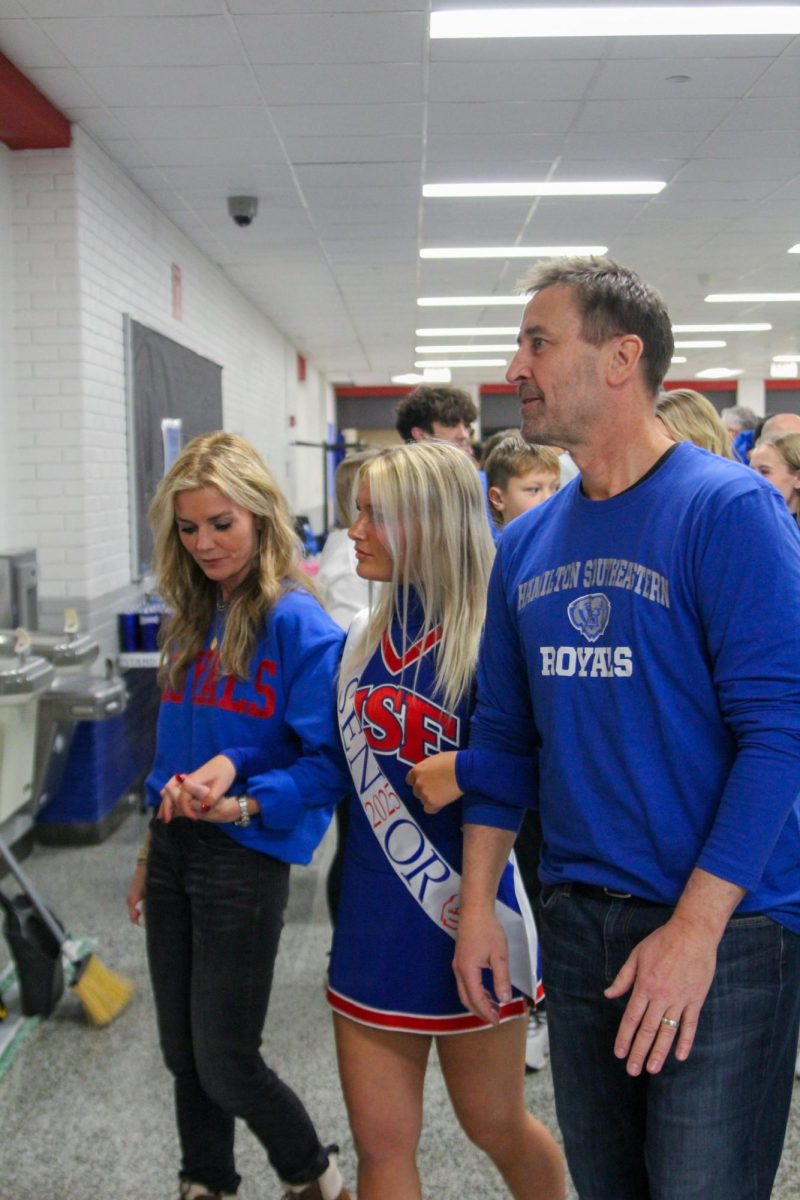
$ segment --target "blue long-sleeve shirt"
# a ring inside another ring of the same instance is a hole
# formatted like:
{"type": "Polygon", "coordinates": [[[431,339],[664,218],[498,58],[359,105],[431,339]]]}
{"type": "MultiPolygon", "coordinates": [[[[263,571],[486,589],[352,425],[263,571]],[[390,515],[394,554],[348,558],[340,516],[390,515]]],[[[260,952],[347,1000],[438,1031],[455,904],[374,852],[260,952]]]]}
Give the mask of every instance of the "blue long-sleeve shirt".
{"type": "MultiPolygon", "coordinates": [[[[621,890],[664,904],[674,904],[696,866],[748,890],[741,911],[763,911],[800,932],[800,538],[779,494],[748,468],[727,462],[685,443],[636,487],[605,501],[589,501],[575,481],[551,501],[518,519],[504,534],[491,579],[486,631],[479,664],[477,705],[471,728],[472,746],[539,757],[539,807],[545,836],[540,875],[546,883],[580,881],[621,890]]],[[[466,821],[516,829],[521,815],[510,800],[500,805],[480,796],[465,797],[466,821]]]]}
{"type": "Polygon", "coordinates": [[[159,717],[155,762],[146,782],[146,798],[151,805],[158,805],[160,789],[174,773],[191,773],[217,753],[230,753],[240,774],[230,793],[253,796],[261,810],[244,829],[227,822],[219,827],[245,845],[289,862],[307,863],[328,825],[335,805],[350,789],[350,776],[340,749],[335,716],[335,682],[345,634],[306,591],[289,589],[266,616],[246,681],[219,674],[218,644],[222,642],[222,617],[214,624],[180,691],[164,690],[159,717]]]}

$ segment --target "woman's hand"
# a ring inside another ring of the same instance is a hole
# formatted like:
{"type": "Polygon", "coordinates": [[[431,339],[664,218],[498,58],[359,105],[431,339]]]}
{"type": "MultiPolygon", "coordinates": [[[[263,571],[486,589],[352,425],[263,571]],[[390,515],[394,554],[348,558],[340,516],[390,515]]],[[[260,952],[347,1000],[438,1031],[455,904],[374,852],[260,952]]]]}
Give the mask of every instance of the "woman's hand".
{"type": "Polygon", "coordinates": [[[207,819],[222,820],[236,819],[239,815],[238,810],[234,818],[217,816],[209,818],[208,814],[213,810],[220,799],[225,796],[236,777],[236,770],[231,760],[224,755],[216,755],[190,774],[177,774],[171,777],[161,792],[162,802],[158,812],[158,818],[168,824],[174,817],[182,816],[195,821],[203,816],[207,819]]]}
{"type": "Polygon", "coordinates": [[[137,925],[141,924],[143,916],[143,908],[145,892],[146,862],[141,862],[136,865],[126,899],[129,917],[132,923],[137,925]]]}
{"type": "Polygon", "coordinates": [[[412,788],[415,796],[421,801],[425,812],[433,815],[457,799],[463,794],[457,783],[455,765],[457,752],[451,751],[431,756],[416,764],[407,774],[406,781],[412,788]]]}
{"type": "MultiPolygon", "coordinates": [[[[241,816],[241,809],[238,799],[233,796],[224,795],[212,801],[212,794],[209,788],[193,781],[193,777],[187,776],[184,781],[182,791],[182,802],[190,808],[193,818],[218,823],[230,823],[238,820],[241,816]]],[[[248,798],[249,810],[253,809],[254,802],[248,798]]]]}

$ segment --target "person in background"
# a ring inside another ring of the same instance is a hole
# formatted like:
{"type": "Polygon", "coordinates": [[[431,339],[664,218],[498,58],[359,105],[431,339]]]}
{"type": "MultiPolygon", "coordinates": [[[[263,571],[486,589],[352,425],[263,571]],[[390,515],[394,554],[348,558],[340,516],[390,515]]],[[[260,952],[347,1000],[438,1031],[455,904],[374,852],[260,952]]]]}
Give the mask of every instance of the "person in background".
{"type": "Polygon", "coordinates": [[[749,454],[755,442],[755,429],[758,423],[758,416],[752,409],[743,405],[735,405],[722,409],[720,415],[723,424],[727,431],[730,438],[734,457],[746,465],[749,460],[749,454]]]}
{"type": "Polygon", "coordinates": [[[760,440],[751,453],[750,466],[779,491],[796,522],[800,517],[800,433],[790,433],[760,440]]]}
{"type": "MultiPolygon", "coordinates": [[[[352,772],[354,791],[341,896],[331,958],[328,997],[333,1011],[341,1078],[359,1160],[358,1200],[419,1200],[423,1194],[415,1159],[422,1123],[424,1076],[434,1040],[453,1107],[466,1134],[492,1158],[516,1200],[561,1200],[564,1194],[563,1164],[553,1138],[525,1109],[523,1088],[526,998],[536,995],[534,928],[527,901],[510,862],[503,871],[497,903],[511,932],[514,993],[500,1011],[497,1026],[471,1016],[459,1002],[451,967],[453,940],[458,921],[461,856],[461,805],[455,804],[434,817],[425,816],[406,779],[410,768],[443,745],[460,746],[465,738],[493,550],[478,479],[467,457],[444,443],[427,441],[385,450],[361,467],[357,495],[358,517],[350,531],[361,576],[379,587],[377,603],[351,625],[339,678],[339,716],[342,744],[352,772]]],[[[493,762],[495,783],[505,793],[533,775],[532,760],[507,781],[503,767],[520,766],[502,756],[493,762]]],[[[471,1195],[468,1180],[452,1194],[471,1195]]]]}
{"type": "MultiPolygon", "coordinates": [[[[356,477],[362,465],[377,453],[374,449],[348,455],[338,466],[335,473],[335,487],[337,527],[329,534],[319,560],[317,580],[327,612],[346,633],[355,615],[371,605],[372,584],[358,576],[353,545],[347,532],[356,517],[354,490],[356,477]]],[[[349,820],[349,805],[345,799],[335,808],[336,846],[326,878],[326,894],[331,925],[335,926],[341,887],[344,848],[349,820]]]]}
{"type": "Polygon", "coordinates": [[[352,542],[348,539],[347,530],[355,518],[354,498],[353,494],[355,478],[362,464],[375,454],[374,449],[348,455],[337,467],[334,478],[336,509],[336,528],[329,533],[319,559],[319,570],[316,580],[327,611],[340,627],[346,632],[352,619],[361,609],[368,607],[370,599],[370,585],[358,576],[352,542]]]}
{"type": "Polygon", "coordinates": [[[485,463],[489,502],[497,526],[504,527],[521,514],[551,498],[560,489],[560,474],[558,457],[551,448],[527,443],[519,433],[513,433],[494,446],[485,463]]]}
{"type": "Polygon", "coordinates": [[[736,458],[731,447],[731,439],[716,410],[709,400],[699,392],[686,388],[660,393],[656,405],[656,415],[667,430],[668,435],[676,442],[689,441],[698,446],[722,457],[732,459],[736,458]]]}
{"type": "Polygon", "coordinates": [[[765,418],[762,423],[756,441],[766,438],[772,439],[778,436],[788,433],[800,433],[800,415],[793,413],[778,413],[765,418]]]}
{"type": "MultiPolygon", "coordinates": [[[[543,829],[539,917],[556,1106],[571,1173],[581,1200],[685,1200],[687,1196],[767,1200],[780,1159],[791,1097],[800,1008],[800,626],[794,618],[800,598],[800,544],[781,498],[756,473],[668,437],[654,407],[674,346],[665,303],[632,271],[606,259],[580,258],[544,263],[531,274],[517,352],[506,375],[517,387],[526,439],[567,446],[581,470],[581,482],[519,520],[503,535],[492,578],[469,747],[525,755],[538,746],[538,803],[543,829]]],[[[489,967],[500,1003],[508,997],[504,938],[494,915],[494,886],[520,822],[510,797],[495,807],[466,795],[460,928],[454,964],[462,997],[476,1016],[492,1019],[483,973],[489,967]]],[[[418,772],[440,771],[435,757],[418,772]]]]}
{"type": "MultiPolygon", "coordinates": [[[[502,529],[522,513],[538,506],[554,496],[561,486],[560,463],[559,456],[553,448],[527,443],[517,431],[495,443],[485,465],[489,500],[498,526],[502,529]]],[[[532,906],[536,904],[540,890],[538,871],[542,840],[540,819],[536,810],[527,809],[514,846],[523,883],[532,906]]],[[[546,1006],[543,998],[529,1013],[525,1058],[526,1070],[534,1072],[545,1068],[549,1056],[549,1040],[546,1017],[546,1006]]],[[[491,637],[491,630],[487,630],[485,636],[491,637]]]]}
{"type": "Polygon", "coordinates": [[[475,403],[467,392],[453,387],[421,385],[406,396],[396,407],[396,429],[405,443],[437,439],[451,443],[461,450],[469,451],[473,425],[478,415],[475,403]]]}
{"type": "Polygon", "coordinates": [[[334,684],[344,635],[318,604],[297,564],[299,549],[284,498],[252,445],[229,433],[213,433],[192,440],[160,483],[150,509],[158,589],[173,613],[166,630],[161,671],[163,688],[154,765],[145,783],[147,801],[157,812],[127,895],[130,919],[138,922],[144,904],[148,955],[162,1054],[173,1077],[181,1157],[180,1200],[220,1200],[236,1196],[240,1178],[234,1162],[234,1119],[241,1116],[265,1150],[287,1196],[307,1200],[350,1200],[330,1148],[323,1146],[300,1099],[263,1060],[259,1050],[289,886],[290,865],[308,863],[350,781],[342,766],[335,723],[334,684]]]}

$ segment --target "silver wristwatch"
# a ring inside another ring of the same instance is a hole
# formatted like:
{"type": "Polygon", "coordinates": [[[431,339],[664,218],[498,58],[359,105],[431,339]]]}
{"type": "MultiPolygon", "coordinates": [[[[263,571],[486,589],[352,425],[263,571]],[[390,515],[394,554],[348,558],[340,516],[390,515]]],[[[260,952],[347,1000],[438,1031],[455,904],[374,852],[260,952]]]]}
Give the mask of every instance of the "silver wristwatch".
{"type": "Polygon", "coordinates": [[[236,827],[245,828],[251,823],[251,818],[248,809],[248,801],[246,796],[241,795],[236,797],[240,811],[240,815],[238,819],[233,822],[236,827]]]}

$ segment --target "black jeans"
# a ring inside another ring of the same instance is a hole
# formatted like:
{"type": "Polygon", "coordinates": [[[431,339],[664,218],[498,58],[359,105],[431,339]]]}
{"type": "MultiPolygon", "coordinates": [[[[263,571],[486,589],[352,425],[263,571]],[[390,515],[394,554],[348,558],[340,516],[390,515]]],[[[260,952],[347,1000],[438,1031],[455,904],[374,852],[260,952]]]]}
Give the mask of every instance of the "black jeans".
{"type": "Polygon", "coordinates": [[[146,883],[146,924],[148,953],[162,1051],[166,1065],[174,1077],[177,1123],[182,1152],[181,1177],[202,1183],[211,1191],[235,1192],[240,1181],[234,1162],[234,1117],[243,1118],[264,1147],[273,1167],[283,1181],[300,1184],[317,1179],[327,1167],[328,1156],[300,1099],[264,1062],[259,1051],[288,891],[290,865],[242,846],[211,823],[178,819],[167,825],[154,820],[146,883]]]}

